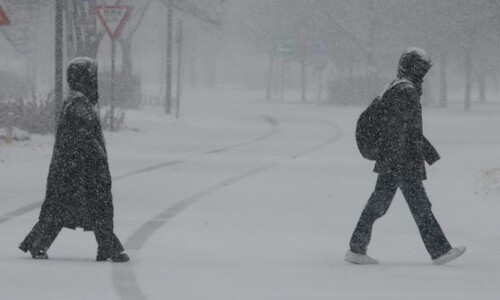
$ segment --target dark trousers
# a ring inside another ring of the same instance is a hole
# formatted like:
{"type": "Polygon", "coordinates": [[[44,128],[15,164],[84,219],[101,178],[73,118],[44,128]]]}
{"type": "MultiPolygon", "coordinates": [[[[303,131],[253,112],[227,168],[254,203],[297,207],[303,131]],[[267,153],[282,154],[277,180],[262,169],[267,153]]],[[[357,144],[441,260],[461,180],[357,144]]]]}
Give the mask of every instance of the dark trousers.
{"type": "MultiPolygon", "coordinates": [[[[20,248],[25,251],[31,250],[36,251],[42,251],[46,252],[50,247],[64,226],[55,222],[38,221],[31,231],[20,245],[20,248]]],[[[123,247],[117,236],[113,233],[113,225],[108,222],[98,222],[93,230],[98,246],[97,256],[110,257],[124,251],[123,247]]]]}
{"type": "Polygon", "coordinates": [[[375,189],[368,201],[361,215],[350,241],[350,250],[356,253],[366,254],[367,248],[371,238],[372,227],[375,221],[387,212],[398,188],[400,188],[408,205],[420,232],[421,237],[432,259],[439,257],[451,249],[451,247],[435,217],[431,210],[431,204],[426,194],[422,181],[414,179],[400,179],[393,176],[379,174],[375,189]]]}

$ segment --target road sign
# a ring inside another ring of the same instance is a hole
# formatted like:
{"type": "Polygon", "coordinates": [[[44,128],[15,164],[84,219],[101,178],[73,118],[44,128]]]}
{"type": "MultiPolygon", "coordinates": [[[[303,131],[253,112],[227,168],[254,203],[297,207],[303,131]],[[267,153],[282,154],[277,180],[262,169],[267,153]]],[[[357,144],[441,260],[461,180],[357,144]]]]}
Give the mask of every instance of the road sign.
{"type": "Polygon", "coordinates": [[[116,5],[110,6],[104,5],[102,6],[96,6],[95,9],[96,13],[104,26],[111,39],[111,83],[110,116],[110,128],[112,132],[115,128],[114,127],[114,109],[115,105],[114,101],[115,79],[115,75],[116,39],[121,29],[124,25],[129,16],[132,6],[126,6],[116,5]]]}
{"type": "Polygon", "coordinates": [[[278,55],[290,55],[294,53],[295,51],[295,44],[293,40],[288,38],[281,38],[276,40],[275,50],[278,55]]]}
{"type": "Polygon", "coordinates": [[[0,4],[0,26],[6,26],[10,24],[10,22],[5,12],[1,6],[0,4]]]}
{"type": "Polygon", "coordinates": [[[128,18],[132,7],[130,6],[115,5],[109,6],[104,5],[102,6],[96,6],[95,10],[105,29],[113,41],[117,37],[121,29],[124,25],[128,18]]]}

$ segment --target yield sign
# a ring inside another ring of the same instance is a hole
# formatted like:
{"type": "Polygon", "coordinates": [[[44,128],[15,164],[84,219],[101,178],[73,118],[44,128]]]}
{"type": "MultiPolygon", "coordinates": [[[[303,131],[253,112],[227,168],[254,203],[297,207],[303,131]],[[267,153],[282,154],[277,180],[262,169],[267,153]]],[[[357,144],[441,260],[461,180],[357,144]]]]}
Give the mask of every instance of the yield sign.
{"type": "Polygon", "coordinates": [[[10,23],[10,22],[2,7],[0,5],[0,26],[5,25],[9,25],[10,23]]]}
{"type": "Polygon", "coordinates": [[[131,6],[122,6],[118,5],[108,6],[102,5],[104,6],[96,6],[95,9],[98,16],[110,37],[114,40],[125,23],[129,16],[130,12],[132,8],[131,6]]]}

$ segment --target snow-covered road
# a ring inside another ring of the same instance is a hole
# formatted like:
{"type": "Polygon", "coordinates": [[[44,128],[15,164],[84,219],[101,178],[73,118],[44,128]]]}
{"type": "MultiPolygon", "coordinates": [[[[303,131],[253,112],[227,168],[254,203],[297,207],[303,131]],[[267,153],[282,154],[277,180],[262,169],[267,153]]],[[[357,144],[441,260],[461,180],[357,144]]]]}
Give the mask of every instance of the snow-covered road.
{"type": "Polygon", "coordinates": [[[37,137],[25,143],[0,146],[0,299],[227,299],[500,299],[500,232],[500,195],[496,194],[494,172],[488,172],[499,167],[500,135],[500,119],[497,114],[478,112],[467,114],[429,109],[424,114],[426,134],[439,150],[444,159],[428,170],[429,180],[425,183],[437,217],[452,244],[465,244],[470,248],[464,257],[452,264],[438,267],[431,264],[402,196],[398,194],[388,214],[376,224],[369,252],[383,263],[377,266],[363,267],[346,264],[343,259],[351,233],[376,179],[371,162],[362,159],[355,147],[353,133],[356,118],[362,107],[341,108],[306,105],[264,103],[250,93],[205,91],[191,94],[182,120],[175,121],[150,108],[127,114],[128,126],[135,129],[106,135],[114,180],[115,228],[132,259],[128,264],[95,263],[96,245],[92,234],[79,231],[64,230],[49,251],[50,261],[35,261],[17,249],[17,245],[35,222],[38,214],[35,203],[43,198],[45,179],[51,152],[52,137],[37,137]]]}

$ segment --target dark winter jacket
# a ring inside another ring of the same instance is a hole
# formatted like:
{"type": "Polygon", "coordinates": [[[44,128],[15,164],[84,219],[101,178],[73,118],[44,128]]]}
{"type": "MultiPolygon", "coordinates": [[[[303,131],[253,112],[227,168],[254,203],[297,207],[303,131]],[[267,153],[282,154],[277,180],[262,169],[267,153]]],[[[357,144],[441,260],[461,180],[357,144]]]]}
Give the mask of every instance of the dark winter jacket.
{"type": "Polygon", "coordinates": [[[71,94],[63,103],[58,123],[54,148],[47,181],[46,195],[40,215],[40,221],[59,220],[65,227],[72,228],[81,227],[87,230],[93,230],[98,222],[113,222],[113,210],[111,188],[111,179],[104,140],[99,118],[89,97],[94,97],[98,93],[82,83],[93,80],[97,81],[97,67],[89,72],[88,62],[97,63],[92,60],[77,61],[72,62],[68,68],[68,82],[70,87],[81,86],[81,91],[72,90],[71,94]],[[95,79],[84,78],[80,76],[75,76],[74,72],[95,76],[95,79]],[[87,92],[89,96],[85,95],[82,91],[87,92]]]}
{"type": "Polygon", "coordinates": [[[381,125],[383,129],[379,147],[379,156],[376,162],[374,171],[381,174],[386,174],[406,179],[426,179],[425,161],[431,165],[440,158],[438,153],[428,140],[423,136],[422,115],[422,107],[420,101],[422,80],[431,65],[430,61],[422,50],[416,51],[409,49],[403,55],[399,64],[398,79],[407,79],[402,83],[398,84],[386,92],[381,102],[383,114],[381,125]]]}

